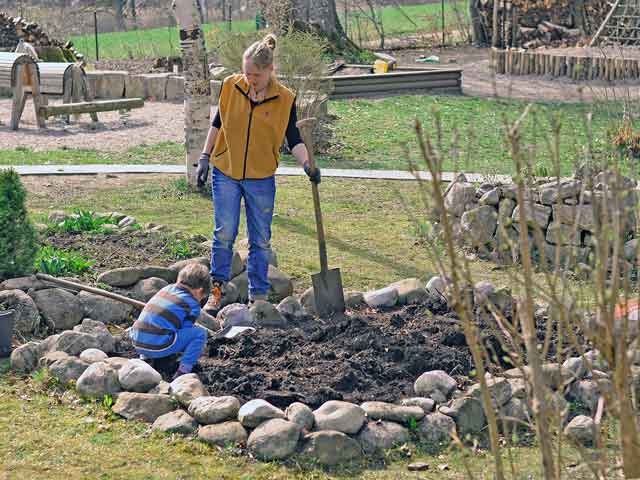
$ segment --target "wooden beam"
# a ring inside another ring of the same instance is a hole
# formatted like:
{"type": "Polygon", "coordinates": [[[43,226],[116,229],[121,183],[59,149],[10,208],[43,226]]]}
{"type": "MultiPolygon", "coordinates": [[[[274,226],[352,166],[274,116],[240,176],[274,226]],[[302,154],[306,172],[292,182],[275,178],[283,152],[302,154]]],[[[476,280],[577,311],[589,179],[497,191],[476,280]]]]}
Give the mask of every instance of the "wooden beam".
{"type": "Polygon", "coordinates": [[[58,105],[50,105],[41,107],[42,115],[46,118],[53,116],[75,114],[111,111],[120,110],[128,110],[136,108],[140,108],[144,106],[144,100],[141,98],[136,98],[132,99],[126,99],[71,103],[58,105]]]}

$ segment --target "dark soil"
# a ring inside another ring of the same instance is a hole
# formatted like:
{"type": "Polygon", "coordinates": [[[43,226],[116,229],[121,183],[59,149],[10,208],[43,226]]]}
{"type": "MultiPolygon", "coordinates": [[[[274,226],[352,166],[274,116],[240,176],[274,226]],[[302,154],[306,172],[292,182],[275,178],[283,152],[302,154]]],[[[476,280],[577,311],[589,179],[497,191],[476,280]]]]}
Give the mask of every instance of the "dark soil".
{"type": "MultiPolygon", "coordinates": [[[[288,330],[260,328],[254,333],[231,340],[210,338],[204,355],[195,369],[212,395],[234,395],[243,400],[262,398],[282,408],[296,401],[301,401],[314,408],[328,400],[339,399],[356,403],[373,400],[394,402],[414,394],[413,385],[418,376],[429,370],[444,370],[458,380],[461,388],[473,376],[474,364],[460,321],[442,302],[432,298],[421,304],[385,311],[363,309],[325,320],[310,317],[291,321],[288,330]]],[[[78,251],[96,262],[89,277],[106,269],[145,264],[167,265],[175,261],[170,250],[171,234],[159,235],[139,231],[116,235],[54,233],[47,238],[46,242],[59,248],[78,251]]],[[[486,313],[475,317],[483,346],[489,360],[488,371],[494,371],[512,366],[504,363],[507,355],[504,339],[486,313]]],[[[177,367],[177,358],[173,357],[153,364],[168,381],[177,367]]],[[[131,357],[137,356],[129,340],[119,338],[115,355],[131,357]]],[[[555,325],[551,325],[551,342],[547,359],[554,361],[558,335],[555,325]]],[[[548,321],[545,316],[537,321],[539,343],[543,344],[548,321]]],[[[193,249],[201,248],[195,243],[193,249]]]]}
{"type": "MultiPolygon", "coordinates": [[[[263,329],[232,340],[210,338],[205,354],[194,370],[200,377],[212,396],[233,395],[245,401],[261,397],[282,409],[299,400],[315,409],[327,400],[343,400],[356,403],[374,400],[392,402],[414,395],[413,384],[423,372],[442,369],[457,379],[461,389],[469,382],[475,367],[461,324],[453,313],[444,313],[443,304],[428,302],[391,311],[362,310],[324,320],[309,318],[293,324],[289,330],[263,329]]],[[[478,317],[478,327],[489,362],[487,366],[488,371],[495,372],[512,366],[503,362],[506,357],[501,336],[489,323],[478,317]]],[[[177,368],[177,358],[170,358],[154,365],[168,381],[177,368]]],[[[136,356],[129,341],[122,340],[118,343],[117,354],[123,356],[136,356]]],[[[546,321],[541,318],[538,324],[539,339],[543,343],[546,321]]],[[[556,334],[554,328],[548,360],[554,360],[556,334]]]]}
{"type": "Polygon", "coordinates": [[[295,401],[301,401],[314,408],[329,400],[339,399],[358,403],[370,400],[395,402],[412,394],[414,380],[425,371],[440,369],[455,375],[466,375],[474,368],[469,350],[464,345],[464,336],[454,319],[431,314],[425,306],[411,306],[398,311],[373,313],[360,312],[323,322],[318,319],[309,319],[288,330],[261,330],[252,335],[243,336],[236,341],[212,340],[209,344],[209,357],[201,361],[199,374],[213,395],[232,394],[244,399],[263,398],[280,407],[285,407],[295,401]]]}

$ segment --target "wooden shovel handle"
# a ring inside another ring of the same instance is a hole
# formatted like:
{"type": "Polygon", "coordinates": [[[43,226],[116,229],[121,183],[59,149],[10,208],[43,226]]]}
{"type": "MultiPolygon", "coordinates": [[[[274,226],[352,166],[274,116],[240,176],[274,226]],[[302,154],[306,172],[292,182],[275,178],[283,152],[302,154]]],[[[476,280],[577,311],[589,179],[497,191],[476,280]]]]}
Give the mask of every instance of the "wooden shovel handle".
{"type": "Polygon", "coordinates": [[[75,290],[83,290],[93,294],[112,299],[135,307],[141,311],[145,306],[145,303],[111,292],[97,288],[66,280],[61,279],[48,275],[37,272],[36,277],[40,280],[56,284],[75,290]]]}
{"type": "MultiPolygon", "coordinates": [[[[318,238],[320,262],[322,272],[328,271],[328,263],[323,223],[318,186],[315,182],[312,182],[312,194],[313,198],[318,238]]],[[[316,167],[314,155],[314,148],[312,131],[316,122],[316,118],[309,118],[298,121],[296,124],[301,133],[304,142],[308,152],[309,164],[312,171],[315,171],[316,167]]]]}

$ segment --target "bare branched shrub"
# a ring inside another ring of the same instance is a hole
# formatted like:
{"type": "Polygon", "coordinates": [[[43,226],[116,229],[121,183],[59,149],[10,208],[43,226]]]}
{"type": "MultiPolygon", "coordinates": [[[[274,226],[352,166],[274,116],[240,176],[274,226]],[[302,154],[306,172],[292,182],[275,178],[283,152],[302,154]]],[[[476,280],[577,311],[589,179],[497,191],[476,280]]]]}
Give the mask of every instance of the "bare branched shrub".
{"type": "Polygon", "coordinates": [[[457,315],[473,357],[487,421],[487,432],[495,466],[495,478],[519,478],[520,470],[512,462],[508,432],[520,428],[533,430],[540,453],[540,467],[546,479],[564,478],[568,460],[578,454],[595,478],[637,478],[640,474],[640,440],[637,423],[637,396],[640,391],[640,371],[637,345],[639,332],[637,275],[640,244],[638,229],[640,195],[634,180],[621,175],[620,166],[610,155],[593,155],[590,114],[585,117],[588,142],[576,164],[590,164],[590,173],[576,180],[575,202],[564,204],[562,192],[567,184],[560,177],[560,133],[566,126],[557,118],[551,118],[541,146],[528,145],[525,120],[533,113],[529,105],[513,124],[505,123],[505,137],[514,166],[513,188],[519,211],[513,217],[512,224],[498,225],[498,238],[505,237],[504,252],[518,266],[504,269],[516,300],[508,305],[493,293],[480,295],[479,285],[462,244],[458,222],[446,203],[447,188],[442,179],[442,167],[446,154],[457,164],[457,148],[445,150],[436,115],[434,131],[426,136],[418,122],[416,128],[425,166],[432,178],[429,182],[417,175],[418,166],[412,165],[421,186],[422,198],[428,212],[435,212],[428,242],[424,243],[447,286],[447,302],[457,315]],[[541,148],[548,148],[552,160],[549,170],[556,194],[553,204],[571,218],[556,245],[548,244],[544,230],[531,221],[527,211],[533,211],[541,182],[549,189],[549,179],[536,178],[536,157],[541,148]],[[524,380],[528,419],[512,418],[497,405],[493,396],[494,377],[486,373],[501,374],[507,368],[524,380]],[[591,417],[595,440],[594,453],[570,441],[565,430],[571,411],[582,408],[591,417]],[[577,398],[577,392],[586,387],[593,388],[598,395],[590,405],[568,405],[564,397],[577,398]],[[498,345],[483,345],[481,328],[498,332],[498,345]],[[603,436],[617,429],[619,450],[609,448],[603,436]],[[588,245],[588,257],[566,239],[579,238],[588,245]]]}

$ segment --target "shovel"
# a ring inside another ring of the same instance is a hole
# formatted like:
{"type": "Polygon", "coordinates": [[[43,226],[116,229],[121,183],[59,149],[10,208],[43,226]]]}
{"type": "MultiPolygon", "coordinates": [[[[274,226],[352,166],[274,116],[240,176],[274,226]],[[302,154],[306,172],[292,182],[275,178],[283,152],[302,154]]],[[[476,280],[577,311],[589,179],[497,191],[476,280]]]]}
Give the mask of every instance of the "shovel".
{"type": "MultiPolygon", "coordinates": [[[[313,286],[316,312],[321,317],[326,317],[333,313],[343,313],[345,309],[344,294],[340,270],[336,269],[329,270],[328,266],[326,246],[319,194],[318,185],[312,182],[312,190],[319,248],[321,271],[312,275],[312,282],[313,286]]],[[[301,132],[304,142],[307,147],[310,167],[312,171],[316,168],[314,157],[313,138],[312,131],[316,121],[315,117],[298,121],[297,125],[301,132]]]]}

